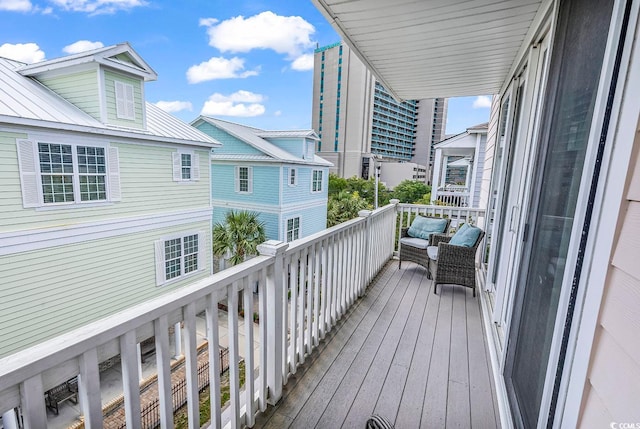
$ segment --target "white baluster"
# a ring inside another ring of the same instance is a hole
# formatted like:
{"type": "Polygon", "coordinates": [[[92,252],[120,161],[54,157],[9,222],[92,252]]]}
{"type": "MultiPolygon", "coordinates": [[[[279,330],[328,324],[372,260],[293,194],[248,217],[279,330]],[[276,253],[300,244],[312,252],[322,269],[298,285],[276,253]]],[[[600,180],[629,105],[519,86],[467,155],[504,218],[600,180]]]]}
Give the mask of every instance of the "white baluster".
{"type": "Polygon", "coordinates": [[[173,429],[173,414],[172,391],[170,365],[171,359],[169,345],[168,321],[166,315],[163,315],[154,321],[155,347],[158,383],[159,403],[159,412],[162,428],[173,429]]]}
{"type": "Polygon", "coordinates": [[[84,419],[84,427],[87,429],[94,429],[101,428],[103,424],[103,418],[101,398],[99,372],[98,365],[97,350],[93,348],[82,354],[79,358],[79,365],[80,373],[78,377],[78,393],[80,405],[84,419]]]}

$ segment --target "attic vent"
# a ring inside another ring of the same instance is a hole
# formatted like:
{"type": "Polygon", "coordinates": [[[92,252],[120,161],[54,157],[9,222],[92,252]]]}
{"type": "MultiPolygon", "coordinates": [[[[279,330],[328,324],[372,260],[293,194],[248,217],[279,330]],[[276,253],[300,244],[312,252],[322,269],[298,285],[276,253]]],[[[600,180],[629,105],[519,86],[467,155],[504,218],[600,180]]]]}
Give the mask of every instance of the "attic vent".
{"type": "Polygon", "coordinates": [[[117,118],[131,120],[135,120],[134,97],[134,90],[133,85],[124,83],[119,81],[115,81],[116,112],[117,118]]]}

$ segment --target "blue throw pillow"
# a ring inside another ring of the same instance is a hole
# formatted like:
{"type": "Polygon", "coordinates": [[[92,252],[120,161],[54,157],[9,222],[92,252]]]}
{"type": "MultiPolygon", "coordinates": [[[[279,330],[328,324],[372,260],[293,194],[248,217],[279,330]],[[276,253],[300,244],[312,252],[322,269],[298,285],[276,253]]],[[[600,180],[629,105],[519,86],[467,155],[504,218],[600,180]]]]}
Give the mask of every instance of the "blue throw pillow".
{"type": "Polygon", "coordinates": [[[421,216],[417,216],[412,223],[407,233],[411,237],[428,240],[431,234],[437,234],[445,232],[445,229],[448,221],[445,219],[428,218],[421,216]]]}
{"type": "Polygon", "coordinates": [[[449,244],[463,246],[468,247],[472,247],[476,242],[481,232],[480,228],[472,226],[466,223],[459,228],[449,242],[449,244]]]}

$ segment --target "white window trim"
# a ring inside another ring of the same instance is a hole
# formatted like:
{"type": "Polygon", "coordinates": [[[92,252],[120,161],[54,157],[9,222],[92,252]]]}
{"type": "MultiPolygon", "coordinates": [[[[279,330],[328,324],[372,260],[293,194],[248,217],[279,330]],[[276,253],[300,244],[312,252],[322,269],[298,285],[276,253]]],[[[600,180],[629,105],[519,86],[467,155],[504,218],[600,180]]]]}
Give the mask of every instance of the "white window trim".
{"type": "Polygon", "coordinates": [[[289,187],[293,187],[297,186],[298,182],[298,169],[293,167],[289,169],[287,177],[287,183],[289,187]],[[294,180],[292,184],[291,182],[291,176],[293,172],[294,176],[293,178],[294,180]]]}
{"type": "Polygon", "coordinates": [[[117,147],[112,147],[107,143],[88,140],[69,138],[62,139],[58,137],[52,138],[44,136],[32,136],[28,139],[16,139],[21,188],[24,208],[32,208],[43,209],[81,207],[106,205],[121,200],[121,194],[119,160],[119,152],[117,147]],[[74,201],[51,203],[45,203],[42,186],[42,175],[38,153],[38,143],[43,143],[67,145],[72,147],[73,176],[72,180],[74,197],[74,201]],[[77,151],[78,146],[102,148],[105,150],[105,162],[106,170],[105,177],[106,199],[98,200],[82,201],[79,180],[80,175],[78,166],[77,151]]]}
{"type": "Polygon", "coordinates": [[[173,181],[177,182],[188,183],[198,182],[200,179],[200,162],[199,155],[193,151],[179,150],[172,153],[173,181]],[[182,154],[187,154],[191,156],[191,179],[182,179],[182,154]]]}
{"type": "Polygon", "coordinates": [[[135,92],[134,87],[132,84],[117,80],[114,80],[114,88],[116,108],[116,116],[118,119],[131,120],[135,121],[136,118],[135,113],[135,92]]]}
{"type": "Polygon", "coordinates": [[[253,167],[249,166],[235,166],[235,192],[241,194],[253,194],[253,167]],[[240,191],[240,170],[242,167],[247,169],[248,191],[240,191]]]}
{"type": "Polygon", "coordinates": [[[310,186],[311,193],[319,193],[323,192],[324,184],[324,174],[323,170],[319,169],[312,169],[311,172],[311,188],[310,186]],[[320,181],[320,189],[316,190],[313,189],[315,179],[314,178],[315,172],[320,172],[321,176],[320,181]]]}
{"type": "Polygon", "coordinates": [[[301,229],[302,231],[302,217],[300,216],[291,216],[293,217],[289,217],[285,218],[284,223],[284,241],[286,242],[290,242],[288,239],[288,224],[289,220],[293,220],[298,219],[298,238],[294,238],[290,241],[294,241],[298,239],[302,238],[301,229]]]}
{"type": "Polygon", "coordinates": [[[165,286],[188,278],[203,272],[206,268],[206,250],[208,247],[205,241],[205,235],[203,231],[189,231],[185,232],[163,236],[154,242],[156,274],[156,286],[165,286]],[[181,251],[181,272],[179,276],[167,280],[165,266],[165,242],[170,240],[179,239],[183,240],[186,236],[197,235],[198,239],[197,261],[198,269],[185,274],[184,271],[184,244],[182,241],[181,251]]]}

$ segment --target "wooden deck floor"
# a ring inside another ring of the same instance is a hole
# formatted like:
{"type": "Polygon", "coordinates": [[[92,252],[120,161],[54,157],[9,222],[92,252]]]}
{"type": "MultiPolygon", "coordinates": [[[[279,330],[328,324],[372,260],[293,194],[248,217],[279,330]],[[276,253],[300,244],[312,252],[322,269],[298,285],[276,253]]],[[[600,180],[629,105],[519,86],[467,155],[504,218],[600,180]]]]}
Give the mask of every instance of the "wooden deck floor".
{"type": "Polygon", "coordinates": [[[426,271],[413,263],[405,263],[400,271],[397,261],[390,261],[370,287],[366,294],[350,311],[339,326],[333,329],[307,363],[287,383],[284,397],[276,407],[271,407],[259,417],[254,427],[275,428],[364,428],[367,419],[373,413],[382,415],[394,423],[396,428],[494,428],[500,426],[478,297],[473,299],[471,289],[455,286],[439,287],[437,295],[433,294],[431,281],[426,278],[426,271]]]}

